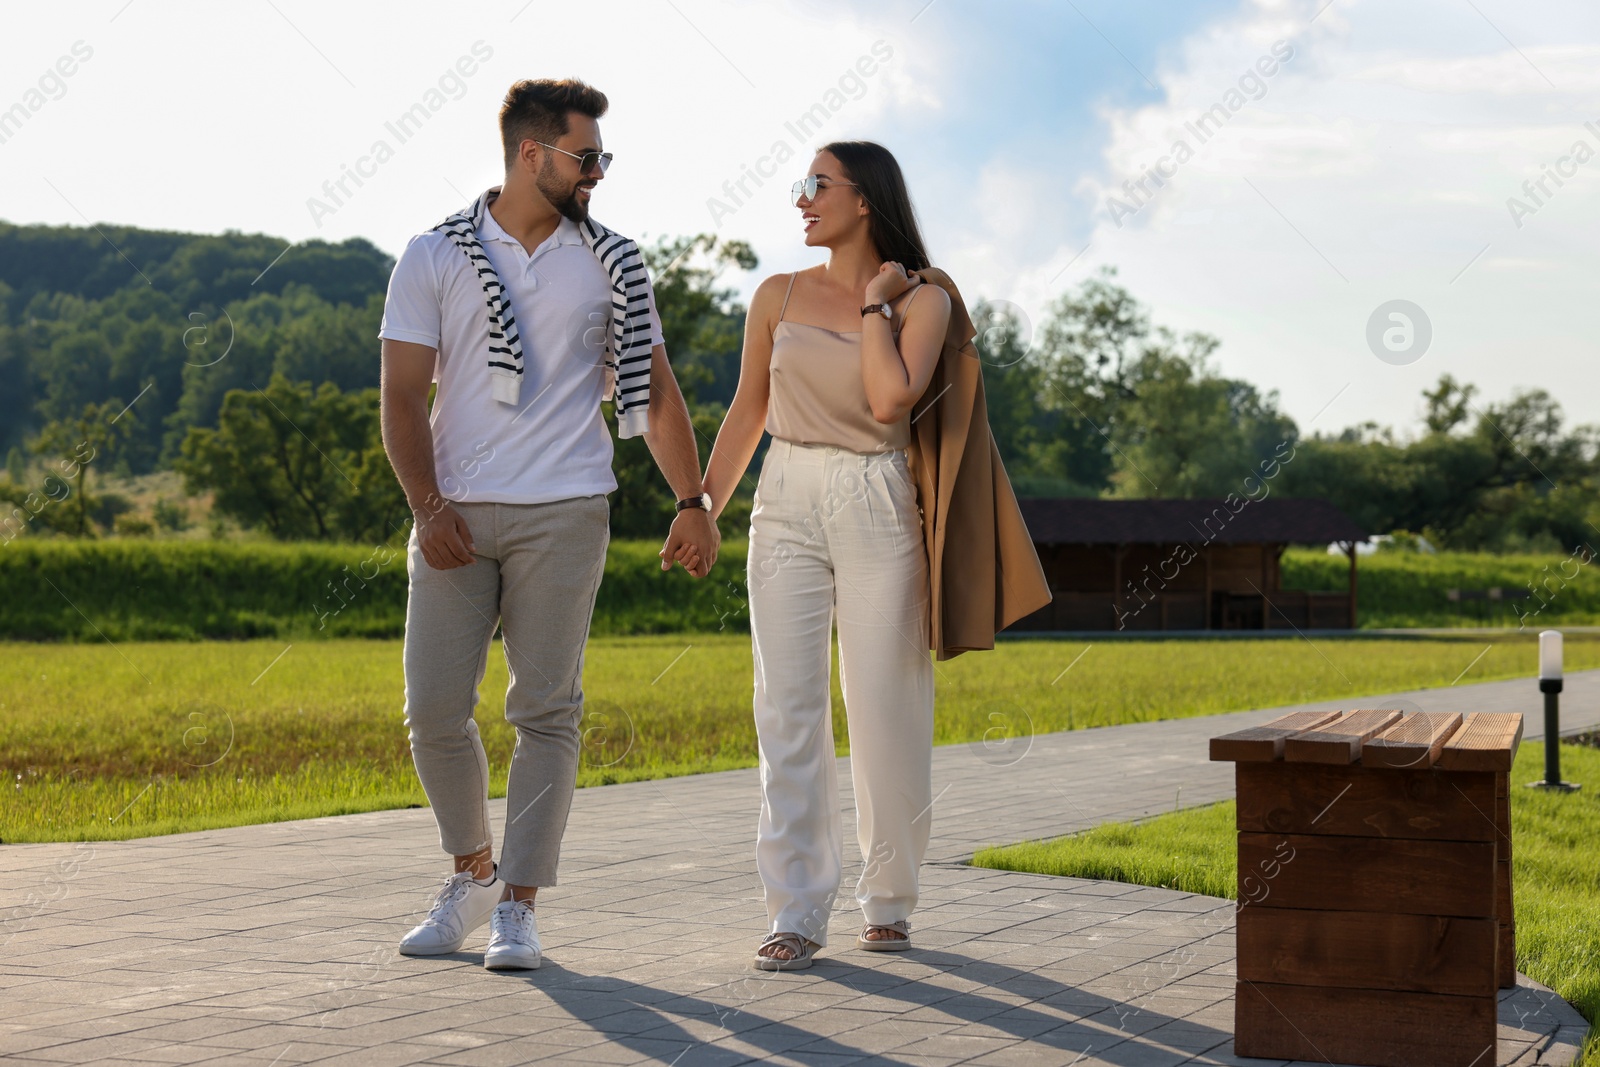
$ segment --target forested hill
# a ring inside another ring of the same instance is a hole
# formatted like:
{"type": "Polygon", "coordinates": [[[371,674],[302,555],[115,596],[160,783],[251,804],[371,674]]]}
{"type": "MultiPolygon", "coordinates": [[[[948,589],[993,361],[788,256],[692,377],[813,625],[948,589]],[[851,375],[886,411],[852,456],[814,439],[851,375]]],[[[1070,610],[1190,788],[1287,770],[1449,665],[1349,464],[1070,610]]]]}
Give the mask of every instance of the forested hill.
{"type": "MultiPolygon", "coordinates": [[[[391,260],[367,240],[296,244],[268,235],[197,235],[113,226],[21,227],[0,223],[0,452],[8,459],[0,500],[27,503],[47,472],[38,468],[95,439],[95,478],[173,468],[191,493],[208,492],[241,524],[283,537],[365,537],[365,527],[328,525],[323,514],[368,516],[402,504],[377,431],[378,331],[391,260]]],[[[973,284],[965,288],[978,335],[990,426],[1013,483],[1021,496],[1212,497],[1265,493],[1330,500],[1372,532],[1417,531],[1445,548],[1566,552],[1600,543],[1600,427],[1568,425],[1556,397],[1535,386],[1502,398],[1478,398],[1476,386],[1444,375],[1423,397],[1423,424],[1397,430],[1368,423],[1304,436],[1270,389],[1223,374],[1213,359],[1222,339],[1169,330],[1105,268],[1058,294],[1031,329],[1005,302],[988,304],[973,284]]],[[[663,238],[644,248],[675,372],[691,407],[704,461],[737,385],[746,310],[721,276],[759,266],[749,246],[704,234],[663,238]]],[[[617,536],[654,534],[674,501],[640,437],[617,444],[612,521],[617,536]]],[[[78,508],[28,509],[30,527],[80,535],[91,532],[92,481],[76,485],[78,508]]]]}
{"type": "Polygon", "coordinates": [[[192,234],[103,224],[87,227],[17,226],[0,221],[0,452],[26,445],[45,425],[77,416],[90,404],[137,402],[122,458],[132,470],[147,470],[172,458],[188,426],[211,423],[226,390],[264,385],[276,370],[296,380],[331,381],[348,390],[377,384],[376,334],[392,258],[364,239],[296,244],[267,234],[192,234]]]}
{"type": "Polygon", "coordinates": [[[92,227],[17,226],[0,220],[0,280],[10,322],[25,316],[30,302],[40,294],[66,294],[89,300],[102,300],[123,289],[144,287],[166,295],[179,304],[220,306],[261,292],[280,294],[291,284],[307,285],[328,303],[362,306],[373,293],[383,293],[394,260],[364,238],[352,238],[340,244],[312,241],[293,246],[278,236],[230,231],[217,235],[151,230],[100,223],[92,227]]]}

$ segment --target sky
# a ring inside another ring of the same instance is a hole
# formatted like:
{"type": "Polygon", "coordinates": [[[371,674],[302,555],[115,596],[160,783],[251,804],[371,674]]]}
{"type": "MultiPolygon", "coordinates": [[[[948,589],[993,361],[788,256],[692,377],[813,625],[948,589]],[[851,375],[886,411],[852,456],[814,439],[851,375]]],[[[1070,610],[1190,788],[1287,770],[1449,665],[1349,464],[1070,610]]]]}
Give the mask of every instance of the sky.
{"type": "Polygon", "coordinates": [[[10,11],[0,59],[0,173],[0,220],[273,234],[292,257],[296,242],[364,237],[391,254],[503,176],[495,113],[508,85],[522,77],[583,77],[610,97],[601,135],[617,160],[594,197],[593,216],[635,239],[707,232],[752,243],[760,269],[725,279],[747,296],[764,275],[814,264],[787,190],[826,140],[864,137],[887,145],[902,163],[933,258],[968,298],[1007,301],[1030,326],[1044,322],[1053,301],[1108,265],[1161,325],[1218,336],[1217,369],[1273,393],[1306,433],[1372,422],[1415,433],[1425,390],[1446,373],[1479,386],[1479,405],[1530,387],[1550,391],[1574,423],[1600,423],[1595,256],[1600,157],[1600,7],[1571,0],[980,0],[531,2],[339,4],[262,0],[218,4],[109,0],[10,11]]]}

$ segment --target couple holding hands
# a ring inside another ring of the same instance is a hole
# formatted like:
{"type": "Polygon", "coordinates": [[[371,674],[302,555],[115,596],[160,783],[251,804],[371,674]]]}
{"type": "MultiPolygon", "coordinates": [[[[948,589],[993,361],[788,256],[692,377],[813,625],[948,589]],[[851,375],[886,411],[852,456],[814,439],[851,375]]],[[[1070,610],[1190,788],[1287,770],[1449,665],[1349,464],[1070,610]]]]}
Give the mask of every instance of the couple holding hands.
{"type": "Polygon", "coordinates": [[[992,646],[995,632],[1050,600],[1047,585],[989,432],[972,326],[953,282],[929,263],[898,163],[874,142],[840,141],[822,147],[792,191],[807,246],[828,250],[825,263],[763,281],[749,304],[738,387],[702,475],[689,413],[668,361],[652,289],[638,246],[590,217],[590,199],[612,160],[599,135],[607,97],[579,80],[523,80],[511,86],[499,114],[506,178],[441,224],[411,239],[393,270],[382,321],[382,428],[387,453],[414,512],[404,655],[406,719],[414,762],[455,868],[399,949],[410,956],[453,953],[487,921],[486,968],[531,969],[542,959],[534,906],[538,888],[553,885],[579,764],[583,654],[609,539],[612,445],[600,402],[613,400],[620,437],[642,436],[679,501],[661,559],[704,578],[718,558],[717,521],[766,432],[773,436],[759,474],[749,532],[748,586],[762,793],[755,854],[769,915],[752,965],[772,971],[807,967],[824,944],[842,874],[842,834],[828,682],[833,628],[837,625],[863,869],[855,894],[865,919],[856,943],[862,950],[906,950],[932,815],[933,660],[992,646]],[[497,626],[510,673],[505,713],[518,735],[508,777],[506,821],[497,863],[487,804],[490,770],[472,713],[497,626]]]}

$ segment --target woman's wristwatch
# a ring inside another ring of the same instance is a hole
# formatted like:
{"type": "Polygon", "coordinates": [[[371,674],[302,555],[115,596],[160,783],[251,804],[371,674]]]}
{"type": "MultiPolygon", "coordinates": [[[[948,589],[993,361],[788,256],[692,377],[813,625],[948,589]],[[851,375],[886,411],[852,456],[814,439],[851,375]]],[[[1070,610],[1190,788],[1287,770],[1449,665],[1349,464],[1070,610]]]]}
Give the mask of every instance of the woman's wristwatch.
{"type": "Polygon", "coordinates": [[[892,319],[892,313],[888,304],[884,303],[877,303],[863,306],[860,310],[862,316],[869,314],[878,314],[887,320],[892,319]]]}
{"type": "Polygon", "coordinates": [[[712,497],[707,493],[703,492],[697,496],[685,498],[677,501],[676,510],[680,512],[690,508],[701,508],[709,513],[712,509],[712,497]]]}

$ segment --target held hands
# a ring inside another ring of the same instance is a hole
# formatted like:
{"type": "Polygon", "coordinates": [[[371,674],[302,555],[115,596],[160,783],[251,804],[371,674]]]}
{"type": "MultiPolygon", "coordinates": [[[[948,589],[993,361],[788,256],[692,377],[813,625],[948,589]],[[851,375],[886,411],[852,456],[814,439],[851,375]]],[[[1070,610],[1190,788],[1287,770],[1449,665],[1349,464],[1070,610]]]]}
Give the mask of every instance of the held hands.
{"type": "Polygon", "coordinates": [[[702,578],[708,574],[716,559],[720,543],[720,533],[708,512],[698,507],[690,507],[678,512],[671,526],[668,537],[659,554],[662,560],[661,570],[669,571],[674,563],[680,563],[693,577],[702,578]]]}
{"type": "Polygon", "coordinates": [[[897,262],[886,262],[880,265],[879,273],[868,284],[865,291],[865,304],[888,303],[910,288],[912,283],[903,265],[897,262]]]}

